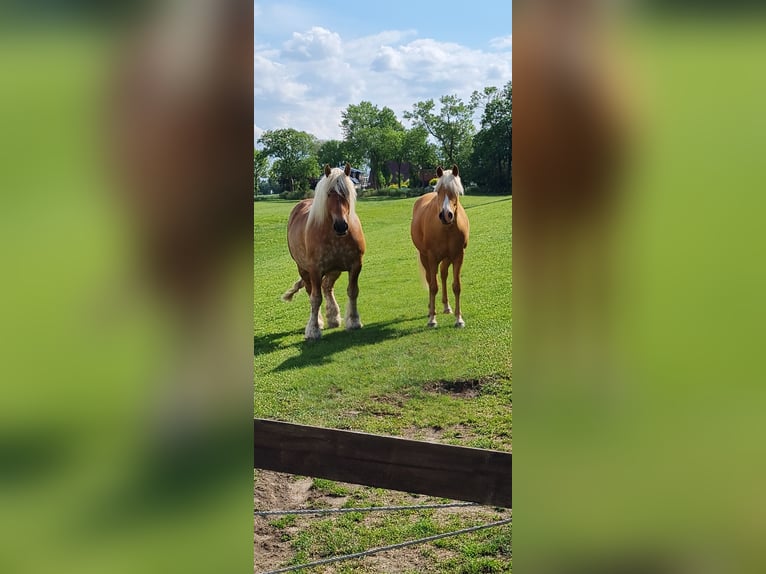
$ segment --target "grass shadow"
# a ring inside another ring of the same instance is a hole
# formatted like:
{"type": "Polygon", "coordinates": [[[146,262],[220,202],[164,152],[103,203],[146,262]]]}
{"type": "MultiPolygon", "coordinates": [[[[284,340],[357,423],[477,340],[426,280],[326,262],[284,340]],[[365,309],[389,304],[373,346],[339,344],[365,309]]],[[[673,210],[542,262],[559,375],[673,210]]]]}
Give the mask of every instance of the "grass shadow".
{"type": "Polygon", "coordinates": [[[299,355],[287,359],[271,371],[276,372],[325,364],[331,362],[333,355],[349,348],[376,344],[386,340],[397,339],[422,331],[426,327],[413,327],[402,329],[400,324],[418,319],[414,318],[401,318],[389,321],[367,324],[360,330],[348,331],[342,328],[323,332],[321,339],[314,341],[301,341],[293,345],[299,347],[301,351],[299,355]],[[398,324],[398,328],[391,327],[398,324]]]}
{"type": "Polygon", "coordinates": [[[287,337],[299,332],[297,329],[292,331],[285,331],[278,333],[271,333],[264,335],[253,337],[253,348],[254,356],[262,354],[268,354],[284,347],[289,347],[293,345],[282,345],[281,341],[287,337]]]}
{"type": "Polygon", "coordinates": [[[512,196],[507,196],[505,198],[474,205],[468,206],[464,206],[464,210],[472,209],[477,207],[481,207],[493,204],[500,202],[505,202],[510,201],[512,200],[512,196]]]}
{"type": "Polygon", "coordinates": [[[410,199],[405,196],[400,197],[384,196],[365,196],[367,197],[362,197],[358,199],[358,201],[365,202],[373,202],[394,201],[406,199],[410,199]]]}

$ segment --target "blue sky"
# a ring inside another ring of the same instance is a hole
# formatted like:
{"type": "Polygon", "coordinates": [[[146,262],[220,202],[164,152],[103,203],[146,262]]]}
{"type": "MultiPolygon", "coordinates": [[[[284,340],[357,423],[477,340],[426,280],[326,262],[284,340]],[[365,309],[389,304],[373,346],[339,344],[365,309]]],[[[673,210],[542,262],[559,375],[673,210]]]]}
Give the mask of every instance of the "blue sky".
{"type": "Polygon", "coordinates": [[[472,91],[491,85],[500,86],[512,79],[512,21],[510,1],[438,2],[392,0],[376,2],[318,1],[288,1],[255,1],[254,92],[255,140],[264,130],[290,127],[310,132],[321,139],[340,138],[340,112],[349,105],[367,99],[380,107],[389,106],[400,116],[416,102],[453,93],[467,100],[472,91]]]}

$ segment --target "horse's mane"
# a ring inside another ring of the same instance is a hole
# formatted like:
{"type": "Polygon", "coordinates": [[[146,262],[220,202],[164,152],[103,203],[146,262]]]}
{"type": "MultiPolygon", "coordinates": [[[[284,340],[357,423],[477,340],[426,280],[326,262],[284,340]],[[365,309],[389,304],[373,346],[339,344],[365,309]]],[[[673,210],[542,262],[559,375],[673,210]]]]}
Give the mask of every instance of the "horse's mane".
{"type": "Polygon", "coordinates": [[[355,215],[356,189],[350,180],[345,174],[343,169],[337,168],[333,168],[328,176],[324,175],[316,185],[313,202],[309,211],[307,222],[308,225],[321,223],[325,218],[328,194],[334,189],[343,195],[349,203],[349,214],[351,218],[355,215]]]}
{"type": "Polygon", "coordinates": [[[436,191],[443,187],[448,191],[452,191],[457,196],[464,195],[464,190],[459,176],[453,175],[452,170],[445,170],[439,179],[435,188],[436,191]]]}

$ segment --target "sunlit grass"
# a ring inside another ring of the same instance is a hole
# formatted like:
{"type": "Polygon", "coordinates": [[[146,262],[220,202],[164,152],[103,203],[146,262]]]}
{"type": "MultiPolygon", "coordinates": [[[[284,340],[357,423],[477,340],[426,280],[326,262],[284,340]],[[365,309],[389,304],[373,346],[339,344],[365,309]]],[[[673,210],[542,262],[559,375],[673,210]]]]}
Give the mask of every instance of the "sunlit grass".
{"type": "MultiPolygon", "coordinates": [[[[451,426],[469,429],[470,440],[485,446],[509,446],[510,425],[512,312],[511,197],[466,196],[463,201],[471,222],[471,236],[462,273],[464,329],[455,329],[453,315],[439,315],[439,328],[427,329],[427,294],[419,275],[416,251],[408,235],[413,199],[359,202],[358,210],[367,238],[367,252],[360,281],[359,310],[365,328],[350,333],[341,328],[326,330],[319,342],[303,342],[303,332],[309,311],[309,301],[303,290],[292,303],[283,303],[279,297],[297,278],[297,271],[286,246],[286,221],[293,202],[259,202],[255,204],[255,285],[254,326],[255,416],[392,434],[431,427],[449,433],[451,426]],[[475,387],[468,394],[439,387],[439,382],[468,381],[475,387]]],[[[337,283],[336,292],[341,308],[345,307],[346,274],[337,283]]]]}

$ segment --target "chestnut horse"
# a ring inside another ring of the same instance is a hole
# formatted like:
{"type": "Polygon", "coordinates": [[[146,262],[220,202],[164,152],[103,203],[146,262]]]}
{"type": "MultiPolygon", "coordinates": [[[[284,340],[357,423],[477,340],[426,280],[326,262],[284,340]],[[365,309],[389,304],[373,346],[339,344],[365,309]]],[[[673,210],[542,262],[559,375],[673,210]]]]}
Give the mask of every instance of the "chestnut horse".
{"type": "Polygon", "coordinates": [[[363,327],[357,310],[358,280],[362,267],[362,260],[365,250],[365,240],[360,221],[355,211],[356,190],[349,176],[351,167],[347,162],[344,169],[324,167],[324,175],[317,184],[313,199],[305,199],[295,206],[290,215],[288,225],[288,245],[291,256],[295,260],[301,278],[281,298],[289,302],[295,293],[304,287],[311,301],[311,314],[305,330],[305,339],[320,339],[323,326],[321,313],[322,293],[326,301],[327,327],[339,327],[341,319],[339,307],[334,295],[334,283],[343,271],[349,272],[348,297],[345,326],[349,330],[363,327]]]}
{"type": "Polygon", "coordinates": [[[465,323],[461,315],[460,298],[461,288],[460,273],[469,236],[469,221],[458,197],[464,193],[457,165],[453,165],[452,169],[444,171],[440,165],[437,169],[438,180],[434,191],[420,197],[414,204],[411,228],[411,238],[419,252],[421,265],[429,288],[429,327],[436,327],[435,299],[438,289],[437,270],[440,270],[442,286],[442,301],[445,314],[452,313],[447,294],[447,280],[450,263],[453,267],[453,281],[452,286],[455,298],[455,327],[464,327],[465,323]]]}

